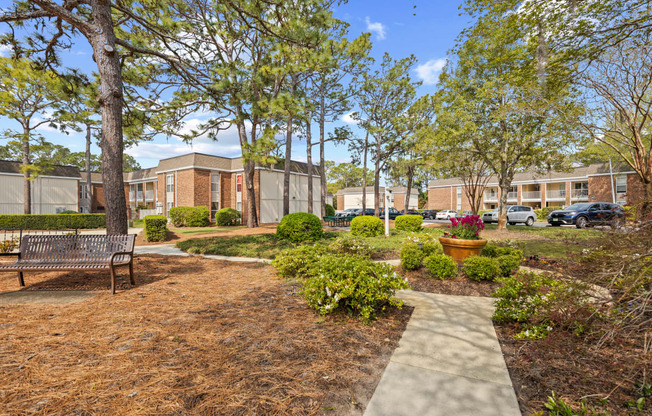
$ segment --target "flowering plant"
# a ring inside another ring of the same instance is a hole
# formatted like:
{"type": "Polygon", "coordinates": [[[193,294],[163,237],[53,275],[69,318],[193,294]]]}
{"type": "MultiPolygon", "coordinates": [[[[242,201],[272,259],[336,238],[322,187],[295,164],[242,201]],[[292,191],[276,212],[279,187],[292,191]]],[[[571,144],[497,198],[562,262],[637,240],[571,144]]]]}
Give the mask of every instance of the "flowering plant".
{"type": "Polygon", "coordinates": [[[472,240],[480,240],[480,233],[484,228],[484,223],[479,215],[468,215],[459,220],[455,218],[451,218],[452,224],[448,226],[449,232],[444,233],[444,237],[449,238],[472,240]]]}

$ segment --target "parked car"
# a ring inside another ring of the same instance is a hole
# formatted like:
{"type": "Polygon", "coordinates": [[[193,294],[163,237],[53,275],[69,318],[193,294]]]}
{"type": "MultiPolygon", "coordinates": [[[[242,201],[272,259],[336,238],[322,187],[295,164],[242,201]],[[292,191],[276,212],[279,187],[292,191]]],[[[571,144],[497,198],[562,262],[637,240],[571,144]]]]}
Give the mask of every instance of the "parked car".
{"type": "Polygon", "coordinates": [[[598,203],[579,203],[573,204],[562,210],[556,210],[550,213],[547,220],[552,226],[570,225],[574,225],[578,228],[584,228],[588,226],[599,225],[616,225],[622,222],[625,217],[625,213],[622,207],[617,204],[597,202],[598,203]]]}
{"type": "Polygon", "coordinates": [[[426,209],[421,212],[422,217],[425,219],[434,219],[436,218],[437,210],[432,210],[426,209]]]}
{"type": "Polygon", "coordinates": [[[453,218],[455,218],[457,214],[457,211],[451,210],[442,210],[444,211],[439,211],[436,215],[436,219],[439,220],[445,220],[453,218]]]}
{"type": "Polygon", "coordinates": [[[362,210],[360,209],[355,209],[351,208],[344,211],[340,212],[335,215],[338,217],[354,217],[359,215],[362,210]]]}
{"type": "MultiPolygon", "coordinates": [[[[389,219],[394,220],[397,216],[401,215],[399,211],[392,207],[390,207],[388,211],[389,217],[389,219]]],[[[379,213],[379,217],[382,219],[384,219],[385,215],[384,209],[380,209],[379,213]]]]}
{"type": "MultiPolygon", "coordinates": [[[[532,226],[536,221],[537,217],[533,207],[521,205],[507,205],[507,223],[511,225],[518,223],[523,223],[527,226],[532,226]]],[[[496,210],[483,214],[482,219],[485,223],[498,223],[498,210],[496,210]]]]}
{"type": "Polygon", "coordinates": [[[409,210],[402,210],[400,211],[400,215],[421,215],[418,211],[411,209],[407,209],[409,210]]]}
{"type": "MultiPolygon", "coordinates": [[[[365,209],[365,213],[364,215],[370,216],[374,216],[375,214],[375,209],[371,208],[367,208],[365,209]]],[[[357,215],[362,215],[362,211],[360,208],[360,213],[357,215]]]]}
{"type": "Polygon", "coordinates": [[[463,218],[469,215],[473,215],[473,212],[471,211],[461,211],[456,214],[456,218],[459,219],[463,218]]]}

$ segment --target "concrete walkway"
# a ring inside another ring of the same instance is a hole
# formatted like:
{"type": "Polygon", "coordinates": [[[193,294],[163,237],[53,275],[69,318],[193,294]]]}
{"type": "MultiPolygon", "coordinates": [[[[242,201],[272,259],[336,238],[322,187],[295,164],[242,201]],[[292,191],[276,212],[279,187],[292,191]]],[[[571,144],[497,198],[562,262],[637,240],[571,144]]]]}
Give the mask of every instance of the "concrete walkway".
{"type": "Polygon", "coordinates": [[[86,291],[72,290],[68,291],[38,290],[31,291],[27,290],[19,290],[19,291],[0,293],[0,305],[36,304],[64,305],[83,301],[92,298],[101,292],[95,291],[86,291]]]}
{"type": "MultiPolygon", "coordinates": [[[[175,244],[162,244],[158,245],[136,246],[134,250],[134,254],[156,254],[172,256],[188,256],[191,255],[175,247],[175,244]]],[[[268,263],[272,260],[261,258],[239,257],[216,255],[201,255],[201,256],[209,259],[250,263],[268,263]]]]}
{"type": "Polygon", "coordinates": [[[397,348],[394,352],[386,369],[364,414],[368,416],[450,416],[480,415],[485,416],[521,416],[519,407],[491,319],[493,308],[493,300],[489,298],[443,295],[402,290],[398,295],[406,304],[416,307],[397,348]]]}

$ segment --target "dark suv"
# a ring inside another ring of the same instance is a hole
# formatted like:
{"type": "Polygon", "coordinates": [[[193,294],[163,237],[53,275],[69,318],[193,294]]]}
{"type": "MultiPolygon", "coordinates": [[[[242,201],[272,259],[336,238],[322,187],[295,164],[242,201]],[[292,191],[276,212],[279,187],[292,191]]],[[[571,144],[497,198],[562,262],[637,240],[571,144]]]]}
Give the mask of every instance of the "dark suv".
{"type": "Polygon", "coordinates": [[[438,210],[434,210],[426,209],[422,211],[421,214],[424,219],[435,219],[437,211],[438,210]]]}
{"type": "MultiPolygon", "coordinates": [[[[388,211],[389,217],[389,219],[393,220],[398,216],[400,215],[400,212],[394,208],[392,207],[390,207],[388,211]]],[[[382,207],[379,211],[379,217],[382,219],[384,219],[385,215],[384,209],[382,207]]]]}
{"type": "Polygon", "coordinates": [[[553,211],[548,217],[547,222],[553,226],[570,225],[574,225],[578,228],[583,228],[594,225],[616,225],[623,221],[625,213],[622,207],[617,204],[597,202],[595,203],[579,203],[573,204],[562,210],[553,211]]]}

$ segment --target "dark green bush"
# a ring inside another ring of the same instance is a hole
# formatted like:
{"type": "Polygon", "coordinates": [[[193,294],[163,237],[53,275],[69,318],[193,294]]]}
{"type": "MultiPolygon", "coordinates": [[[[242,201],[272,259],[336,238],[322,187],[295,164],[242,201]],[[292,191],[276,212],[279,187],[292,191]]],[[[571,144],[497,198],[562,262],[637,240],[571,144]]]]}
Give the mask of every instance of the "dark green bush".
{"type": "Polygon", "coordinates": [[[218,210],[215,217],[217,225],[222,226],[230,226],[239,225],[241,221],[241,212],[236,210],[232,208],[225,208],[218,210]]]}
{"type": "Polygon", "coordinates": [[[550,207],[543,207],[540,209],[536,209],[535,212],[537,216],[538,220],[540,220],[545,221],[552,211],[556,210],[560,210],[564,208],[561,206],[552,206],[550,207]]]}
{"type": "Polygon", "coordinates": [[[326,246],[320,245],[303,245],[295,248],[284,250],[277,255],[271,263],[272,266],[276,268],[281,276],[288,277],[306,277],[310,275],[310,268],[314,267],[322,256],[328,253],[326,246]]]}
{"type": "Polygon", "coordinates": [[[486,244],[483,248],[480,255],[485,257],[489,257],[494,258],[498,256],[496,251],[498,247],[492,244],[486,244]]]}
{"type": "Polygon", "coordinates": [[[431,233],[413,233],[404,239],[404,244],[417,244],[421,248],[424,253],[426,257],[435,254],[443,254],[443,249],[441,244],[435,235],[431,233]]]}
{"type": "Polygon", "coordinates": [[[520,265],[521,265],[522,257],[514,255],[503,255],[496,258],[500,267],[502,276],[508,277],[513,271],[518,270],[520,265]]]}
{"type": "Polygon", "coordinates": [[[175,227],[204,227],[210,225],[210,215],[208,207],[204,206],[199,206],[195,207],[174,207],[169,210],[170,220],[175,227]]]}
{"type": "Polygon", "coordinates": [[[465,273],[470,279],[478,281],[485,280],[493,280],[501,274],[501,269],[498,261],[494,258],[479,256],[472,256],[466,258],[462,267],[465,273]]]}
{"type": "Polygon", "coordinates": [[[504,284],[495,291],[492,296],[498,299],[495,302],[495,311],[492,319],[498,322],[526,322],[536,314],[546,303],[553,298],[549,295],[558,288],[562,286],[562,282],[553,279],[551,275],[528,272],[521,272],[509,277],[499,279],[497,280],[504,284]]]}
{"type": "Polygon", "coordinates": [[[62,215],[0,215],[0,229],[46,230],[77,229],[87,229],[106,228],[106,218],[105,214],[76,214],[62,215]]]}
{"type": "Polygon", "coordinates": [[[394,271],[392,266],[355,256],[337,255],[323,255],[310,270],[310,275],[304,283],[302,293],[309,306],[315,309],[323,315],[339,310],[345,310],[351,314],[362,317],[366,322],[375,319],[376,314],[390,306],[400,307],[403,302],[393,297],[396,290],[409,288],[407,281],[403,279],[394,271]]]}
{"type": "Polygon", "coordinates": [[[335,214],[335,209],[332,205],[328,204],[325,204],[325,215],[328,216],[334,216],[335,214]]]}
{"type": "Polygon", "coordinates": [[[454,279],[457,275],[458,267],[455,261],[449,256],[442,254],[434,254],[427,257],[424,262],[425,266],[431,275],[440,279],[454,279]]]}
{"type": "Polygon", "coordinates": [[[330,250],[337,253],[354,255],[362,257],[369,258],[374,251],[374,249],[365,242],[363,238],[345,235],[337,238],[334,242],[329,245],[330,250]]]}
{"type": "Polygon", "coordinates": [[[413,244],[407,244],[403,246],[400,253],[401,265],[404,270],[415,270],[420,268],[425,255],[424,251],[416,244],[412,243],[413,244]]]}
{"type": "Polygon", "coordinates": [[[301,213],[295,213],[284,216],[277,227],[277,230],[276,234],[278,238],[288,240],[293,242],[314,241],[320,240],[323,236],[323,229],[321,221],[317,216],[313,214],[299,212],[301,213]]]}
{"type": "Polygon", "coordinates": [[[422,230],[423,217],[420,215],[401,215],[395,218],[395,228],[396,230],[417,232],[422,230]]]}
{"type": "Polygon", "coordinates": [[[383,234],[384,230],[384,226],[383,222],[380,218],[373,216],[359,216],[354,218],[351,222],[351,234],[354,236],[369,237],[373,237],[378,236],[383,234]]]}
{"type": "Polygon", "coordinates": [[[61,212],[60,211],[59,215],[65,215],[78,214],[78,212],[77,211],[69,210],[65,210],[61,212]]]}
{"type": "Polygon", "coordinates": [[[164,216],[160,215],[150,215],[144,217],[144,229],[146,240],[149,242],[162,241],[166,241],[166,227],[168,219],[164,216]]]}
{"type": "Polygon", "coordinates": [[[498,246],[491,244],[486,244],[481,252],[481,256],[495,258],[502,256],[513,256],[521,258],[524,256],[522,250],[510,247],[504,247],[498,246]]]}

